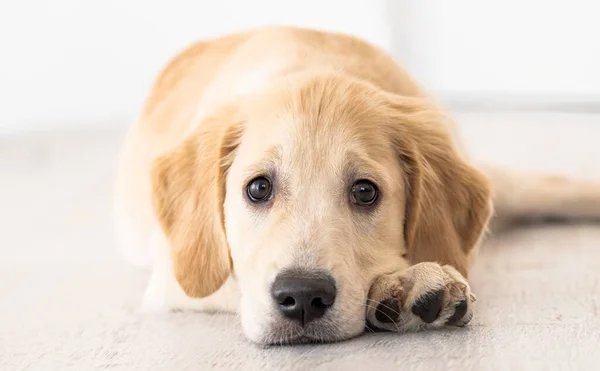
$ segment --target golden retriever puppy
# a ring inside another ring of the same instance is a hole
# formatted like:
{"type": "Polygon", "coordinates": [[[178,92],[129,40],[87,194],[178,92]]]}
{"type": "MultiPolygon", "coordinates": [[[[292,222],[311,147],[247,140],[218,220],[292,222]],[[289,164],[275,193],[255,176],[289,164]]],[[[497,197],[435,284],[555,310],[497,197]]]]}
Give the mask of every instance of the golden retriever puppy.
{"type": "MultiPolygon", "coordinates": [[[[289,27],[268,27],[197,43],[171,60],[153,85],[140,116],[127,135],[119,165],[115,204],[117,229],[123,254],[132,262],[153,267],[143,304],[147,310],[189,309],[239,311],[244,332],[253,341],[264,344],[333,341],[351,338],[363,332],[366,322],[378,328],[400,332],[467,324],[472,317],[473,296],[467,280],[468,271],[493,213],[491,180],[506,188],[501,205],[511,214],[551,210],[581,195],[582,188],[559,181],[548,189],[546,178],[536,178],[538,188],[549,190],[545,195],[521,185],[508,175],[493,169],[488,172],[476,169],[461,149],[449,118],[386,52],[362,40],[346,35],[289,27]]],[[[597,187],[588,186],[586,204],[576,206],[573,214],[598,211],[597,187]]]]}

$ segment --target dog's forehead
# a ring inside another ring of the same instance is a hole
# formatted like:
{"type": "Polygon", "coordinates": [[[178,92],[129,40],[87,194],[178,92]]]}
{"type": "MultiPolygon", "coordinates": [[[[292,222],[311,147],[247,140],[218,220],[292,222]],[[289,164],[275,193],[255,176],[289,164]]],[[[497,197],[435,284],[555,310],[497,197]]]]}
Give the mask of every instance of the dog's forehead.
{"type": "Polygon", "coordinates": [[[264,116],[248,122],[238,153],[244,163],[251,165],[262,162],[297,170],[306,169],[313,175],[321,170],[325,172],[335,171],[348,166],[348,162],[356,162],[365,165],[370,162],[384,162],[389,156],[389,142],[384,135],[378,132],[377,123],[362,123],[358,124],[349,118],[315,117],[308,115],[299,115],[292,112],[282,112],[268,116],[264,116]]]}

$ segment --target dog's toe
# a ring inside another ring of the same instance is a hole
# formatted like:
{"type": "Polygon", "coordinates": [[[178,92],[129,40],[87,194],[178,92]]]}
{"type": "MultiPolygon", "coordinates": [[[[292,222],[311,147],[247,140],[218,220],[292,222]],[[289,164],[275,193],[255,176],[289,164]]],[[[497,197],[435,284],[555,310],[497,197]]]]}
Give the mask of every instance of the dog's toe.
{"type": "Polygon", "coordinates": [[[454,312],[450,318],[446,322],[447,325],[456,326],[464,326],[470,321],[470,317],[467,321],[464,320],[466,315],[468,311],[468,304],[467,300],[461,300],[455,307],[454,312]]]}

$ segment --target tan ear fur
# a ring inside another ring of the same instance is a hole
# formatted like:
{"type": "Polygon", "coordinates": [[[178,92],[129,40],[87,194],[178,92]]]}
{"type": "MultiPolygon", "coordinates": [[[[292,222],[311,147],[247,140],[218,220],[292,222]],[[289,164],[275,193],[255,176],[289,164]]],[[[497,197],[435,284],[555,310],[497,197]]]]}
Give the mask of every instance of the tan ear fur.
{"type": "Polygon", "coordinates": [[[225,232],[223,206],[225,195],[225,175],[233,159],[233,154],[241,138],[242,126],[234,121],[234,112],[226,110],[218,115],[202,122],[199,129],[192,133],[176,147],[156,159],[151,172],[153,206],[161,226],[171,245],[171,254],[175,276],[179,284],[188,296],[201,298],[210,295],[220,288],[232,272],[232,264],[225,232]]]}
{"type": "Polygon", "coordinates": [[[479,241],[485,231],[492,212],[491,187],[487,179],[464,160],[455,147],[444,120],[448,120],[441,112],[425,99],[397,97],[393,101],[392,107],[393,111],[392,136],[394,144],[406,169],[407,181],[407,201],[404,231],[409,261],[413,264],[426,261],[432,261],[453,266],[466,277],[469,267],[469,254],[479,241]]]}

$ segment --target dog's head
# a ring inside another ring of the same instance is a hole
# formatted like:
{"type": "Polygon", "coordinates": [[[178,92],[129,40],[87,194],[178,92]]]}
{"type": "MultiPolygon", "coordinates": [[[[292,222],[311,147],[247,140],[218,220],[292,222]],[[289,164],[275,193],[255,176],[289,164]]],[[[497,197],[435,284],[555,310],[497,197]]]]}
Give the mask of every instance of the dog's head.
{"type": "Polygon", "coordinates": [[[250,339],[263,343],[340,340],[357,335],[364,330],[368,291],[374,279],[417,262],[437,260],[452,264],[466,274],[466,256],[478,242],[490,214],[489,188],[484,178],[464,161],[455,150],[448,132],[439,122],[445,118],[424,99],[400,97],[381,91],[366,83],[337,76],[318,76],[221,107],[175,148],[156,160],[153,171],[153,197],[155,210],[171,246],[175,276],[186,294],[192,297],[206,297],[217,290],[233,274],[241,290],[241,315],[244,331],[250,339]]]}

